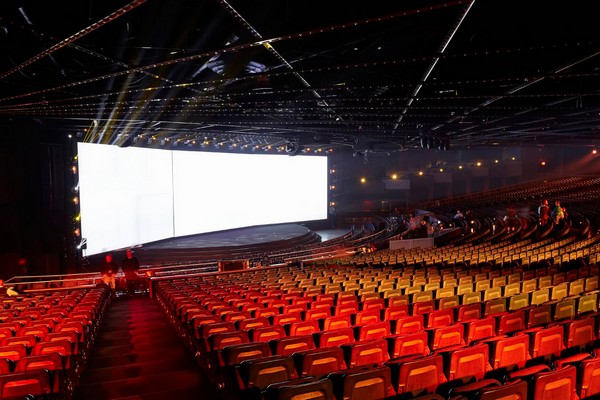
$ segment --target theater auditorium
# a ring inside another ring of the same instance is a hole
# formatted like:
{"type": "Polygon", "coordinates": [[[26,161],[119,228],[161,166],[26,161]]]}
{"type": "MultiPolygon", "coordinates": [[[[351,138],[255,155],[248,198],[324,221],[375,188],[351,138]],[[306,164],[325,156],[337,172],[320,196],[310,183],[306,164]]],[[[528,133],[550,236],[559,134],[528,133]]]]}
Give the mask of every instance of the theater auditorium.
{"type": "Polygon", "coordinates": [[[0,17],[0,400],[567,400],[600,399],[600,35],[593,1],[443,0],[361,1],[335,0],[1,0],[0,17]]]}

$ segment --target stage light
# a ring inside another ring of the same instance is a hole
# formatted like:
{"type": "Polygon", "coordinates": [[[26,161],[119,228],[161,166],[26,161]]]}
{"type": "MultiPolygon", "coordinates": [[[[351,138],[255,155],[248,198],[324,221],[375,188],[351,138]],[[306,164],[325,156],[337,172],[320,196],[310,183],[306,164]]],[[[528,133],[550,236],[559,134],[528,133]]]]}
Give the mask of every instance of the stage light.
{"type": "Polygon", "coordinates": [[[513,156],[512,158],[511,156],[511,160],[514,161],[516,160],[516,157],[513,156]]]}
{"type": "Polygon", "coordinates": [[[393,180],[397,180],[398,179],[398,175],[395,173],[394,172],[391,176],[392,181],[393,180]]]}
{"type": "Polygon", "coordinates": [[[540,164],[542,166],[546,166],[546,162],[545,161],[541,161],[540,164]]]}
{"type": "Polygon", "coordinates": [[[73,197],[73,199],[72,200],[75,205],[78,205],[79,203],[79,198],[77,197],[73,197]]]}
{"type": "Polygon", "coordinates": [[[444,172],[444,170],[445,169],[441,168],[440,167],[439,172],[444,172]]]}
{"type": "Polygon", "coordinates": [[[418,174],[419,176],[423,176],[424,174],[424,172],[423,171],[419,171],[418,174]]]}
{"type": "Polygon", "coordinates": [[[482,162],[478,161],[475,165],[478,167],[482,166],[482,162]]]}
{"type": "Polygon", "coordinates": [[[459,170],[462,170],[463,168],[462,164],[461,166],[460,164],[458,167],[459,170]]]}
{"type": "Polygon", "coordinates": [[[593,149],[592,152],[593,155],[595,155],[599,152],[598,151],[597,149],[593,149]]]}
{"type": "Polygon", "coordinates": [[[362,177],[361,176],[360,181],[362,184],[366,183],[366,181],[367,181],[365,177],[362,177]]]}
{"type": "Polygon", "coordinates": [[[497,159],[493,161],[495,162],[494,163],[498,164],[499,162],[499,160],[497,159]]]}
{"type": "Polygon", "coordinates": [[[76,236],[80,236],[80,229],[78,228],[77,227],[74,231],[74,235],[76,236]]]}
{"type": "Polygon", "coordinates": [[[76,166],[72,166],[71,169],[72,173],[75,174],[77,173],[77,168],[76,166]]]}

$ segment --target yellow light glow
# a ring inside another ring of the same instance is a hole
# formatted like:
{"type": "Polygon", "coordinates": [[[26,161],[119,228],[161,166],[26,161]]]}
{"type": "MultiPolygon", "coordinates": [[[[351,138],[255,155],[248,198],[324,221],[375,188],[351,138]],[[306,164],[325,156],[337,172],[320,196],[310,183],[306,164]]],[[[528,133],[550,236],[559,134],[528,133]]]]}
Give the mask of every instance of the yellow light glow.
{"type": "Polygon", "coordinates": [[[395,173],[394,172],[391,176],[392,181],[393,180],[397,180],[398,179],[398,175],[395,173]]]}
{"type": "Polygon", "coordinates": [[[365,182],[366,184],[366,178],[365,177],[361,177],[360,180],[360,182],[364,184],[365,182]]]}

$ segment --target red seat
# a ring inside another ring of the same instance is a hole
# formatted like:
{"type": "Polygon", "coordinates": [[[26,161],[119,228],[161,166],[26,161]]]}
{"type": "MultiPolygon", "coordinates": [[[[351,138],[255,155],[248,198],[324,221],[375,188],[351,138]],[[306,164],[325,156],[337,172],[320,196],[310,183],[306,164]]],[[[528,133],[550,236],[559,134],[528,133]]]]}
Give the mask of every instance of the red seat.
{"type": "Polygon", "coordinates": [[[483,340],[482,342],[487,343],[490,347],[490,362],[493,369],[514,367],[523,368],[526,362],[530,359],[529,348],[529,338],[525,335],[512,336],[514,337],[499,336],[483,340]]]}
{"type": "Polygon", "coordinates": [[[582,349],[591,343],[596,340],[595,325],[595,320],[592,318],[586,318],[578,320],[570,321],[565,324],[565,344],[567,348],[578,348],[582,349]]]}
{"type": "Polygon", "coordinates": [[[409,334],[388,336],[386,339],[388,342],[388,349],[390,353],[390,357],[394,359],[411,355],[420,355],[425,356],[430,354],[430,350],[428,346],[428,336],[426,331],[417,332],[409,334]]]}
{"type": "Polygon", "coordinates": [[[311,335],[307,335],[305,336],[297,336],[275,339],[271,340],[269,343],[271,347],[272,353],[276,355],[286,356],[291,355],[295,352],[315,349],[315,345],[313,339],[311,335]]]}
{"type": "Polygon", "coordinates": [[[313,381],[312,379],[305,382],[298,380],[285,383],[269,385],[264,395],[264,398],[270,400],[288,400],[303,399],[326,400],[334,400],[332,380],[324,379],[313,381]]]}
{"type": "Polygon", "coordinates": [[[311,335],[316,332],[320,331],[319,324],[315,319],[310,321],[304,321],[294,322],[285,326],[286,331],[289,336],[298,336],[311,335]]]}
{"type": "Polygon", "coordinates": [[[473,377],[477,380],[482,380],[485,374],[492,369],[489,362],[489,349],[487,344],[482,343],[468,347],[459,347],[440,352],[445,360],[445,373],[448,380],[452,380],[473,377]]]}
{"type": "Polygon", "coordinates": [[[51,392],[51,384],[50,375],[47,370],[41,369],[43,370],[37,370],[0,375],[0,398],[22,398],[26,396],[48,396],[51,392]]]}
{"type": "Polygon", "coordinates": [[[381,318],[380,311],[379,309],[370,309],[372,310],[361,311],[357,312],[352,319],[354,325],[362,325],[373,322],[380,322],[381,318]]]}
{"type": "Polygon", "coordinates": [[[328,317],[323,320],[323,331],[340,329],[344,328],[348,328],[352,326],[351,319],[350,315],[337,315],[328,317]]]}
{"type": "Polygon", "coordinates": [[[546,326],[552,322],[552,308],[550,304],[542,304],[537,306],[529,308],[525,310],[526,318],[526,328],[528,329],[540,326],[546,326]]]}
{"type": "Polygon", "coordinates": [[[412,316],[416,316],[426,314],[431,312],[435,310],[435,300],[431,300],[427,301],[423,301],[411,304],[411,314],[412,316]]]}
{"type": "Polygon", "coordinates": [[[350,302],[348,302],[344,304],[339,304],[335,307],[333,308],[333,312],[335,316],[350,316],[355,315],[358,311],[358,303],[354,301],[350,302]]]}
{"type": "Polygon", "coordinates": [[[355,338],[360,341],[379,339],[390,335],[390,321],[382,321],[380,322],[373,322],[358,326],[354,327],[355,334],[355,338]]]}
{"type": "Polygon", "coordinates": [[[459,387],[452,390],[452,395],[459,395],[470,400],[520,400],[527,399],[528,393],[528,387],[527,382],[519,379],[508,382],[503,385],[499,382],[493,379],[485,379],[485,380],[459,387]]]}
{"type": "Polygon", "coordinates": [[[296,322],[301,322],[302,318],[300,313],[293,313],[289,314],[280,314],[269,316],[268,318],[272,326],[273,325],[282,325],[282,326],[296,322]]]}
{"type": "Polygon", "coordinates": [[[349,368],[353,368],[358,366],[375,365],[373,364],[381,365],[389,360],[387,341],[383,339],[373,340],[342,344],[340,347],[344,350],[344,355],[346,363],[349,368]]]}
{"type": "Polygon", "coordinates": [[[556,358],[560,357],[561,353],[565,348],[564,341],[564,327],[560,325],[546,328],[537,328],[523,332],[530,336],[530,353],[532,358],[541,357],[552,357],[556,358]]]}
{"type": "Polygon", "coordinates": [[[450,309],[446,309],[442,310],[437,310],[430,312],[432,313],[425,314],[425,322],[426,328],[434,328],[452,325],[454,322],[454,310],[450,309]]]}
{"type": "Polygon", "coordinates": [[[250,343],[228,346],[224,348],[220,351],[221,355],[222,365],[226,365],[231,366],[239,364],[246,360],[267,357],[272,355],[269,344],[265,342],[252,342],[250,343]]]}
{"type": "Polygon", "coordinates": [[[490,316],[482,319],[472,320],[464,323],[465,329],[465,340],[466,344],[471,344],[472,342],[491,337],[496,336],[496,319],[492,316],[490,316]]]}
{"type": "Polygon", "coordinates": [[[383,310],[383,314],[382,319],[386,321],[389,321],[397,319],[401,317],[404,317],[409,315],[408,310],[408,305],[402,305],[400,306],[388,307],[383,310]]]}
{"type": "Polygon", "coordinates": [[[495,316],[497,320],[497,335],[503,335],[519,331],[525,329],[525,314],[523,310],[518,311],[503,313],[496,315],[495,316]]]}
{"type": "Polygon", "coordinates": [[[456,325],[441,327],[428,330],[429,338],[429,346],[432,351],[452,346],[465,345],[464,338],[464,328],[462,324],[456,324],[456,325]]]}
{"type": "Polygon", "coordinates": [[[340,371],[346,369],[346,365],[344,358],[343,350],[339,347],[329,347],[331,348],[309,350],[296,352],[291,356],[295,359],[296,368],[300,377],[313,376],[320,378],[323,377],[332,372],[340,371]]]}
{"type": "Polygon", "coordinates": [[[343,344],[355,342],[353,328],[344,328],[346,329],[341,329],[329,331],[324,331],[313,334],[313,338],[317,347],[319,348],[336,347],[343,344]]]}
{"type": "Polygon", "coordinates": [[[541,366],[531,367],[519,372],[519,378],[528,381],[529,389],[529,396],[531,400],[557,399],[574,400],[579,400],[576,391],[577,374],[574,366],[569,365],[557,369],[553,371],[546,366],[541,366]],[[527,374],[527,370],[531,370],[531,374],[527,374]],[[542,368],[546,367],[546,371],[542,368]]]}
{"type": "Polygon", "coordinates": [[[457,315],[456,322],[464,322],[474,320],[481,318],[481,303],[474,303],[472,304],[462,305],[458,307],[457,311],[457,315]]]}
{"type": "Polygon", "coordinates": [[[577,367],[578,373],[578,393],[581,399],[599,395],[600,393],[600,358],[591,358],[582,361],[577,367]]]}
{"type": "Polygon", "coordinates": [[[283,326],[266,326],[264,327],[259,327],[252,329],[248,331],[250,338],[252,342],[267,342],[271,340],[286,337],[285,331],[283,326]]]}
{"type": "Polygon", "coordinates": [[[235,326],[238,331],[249,330],[254,328],[261,327],[270,326],[270,324],[267,317],[261,317],[257,318],[250,318],[242,320],[235,321],[235,326]]]}
{"type": "Polygon", "coordinates": [[[258,389],[262,390],[266,389],[268,385],[275,383],[288,381],[296,378],[296,374],[293,359],[285,356],[273,356],[256,359],[245,360],[238,366],[238,372],[240,379],[240,389],[258,389]]]}
{"type": "Polygon", "coordinates": [[[440,384],[447,382],[447,378],[443,371],[443,359],[441,355],[434,355],[430,356],[414,358],[410,357],[406,359],[394,360],[386,364],[392,370],[392,380],[394,387],[399,395],[409,393],[415,396],[426,393],[434,393],[440,384]]]}
{"type": "Polygon", "coordinates": [[[328,377],[332,382],[336,399],[361,400],[380,400],[392,397],[396,394],[391,382],[390,369],[384,365],[380,367],[366,368],[357,368],[330,373],[328,377]]]}
{"type": "Polygon", "coordinates": [[[424,328],[424,317],[421,315],[417,316],[410,316],[399,318],[395,320],[390,321],[390,325],[392,334],[398,334],[396,335],[414,333],[422,331],[424,328]]]}

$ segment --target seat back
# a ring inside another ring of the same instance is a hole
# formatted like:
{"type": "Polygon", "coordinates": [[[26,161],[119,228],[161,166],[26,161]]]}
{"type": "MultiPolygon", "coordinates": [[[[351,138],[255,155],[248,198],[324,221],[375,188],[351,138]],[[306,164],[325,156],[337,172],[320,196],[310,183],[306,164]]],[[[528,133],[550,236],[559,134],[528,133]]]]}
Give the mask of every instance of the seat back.
{"type": "Polygon", "coordinates": [[[382,400],[394,396],[396,393],[392,385],[391,378],[390,369],[384,365],[379,367],[365,368],[359,368],[336,372],[329,374],[328,377],[332,381],[334,393],[336,399],[361,400],[382,400]]]}
{"type": "Polygon", "coordinates": [[[309,350],[297,352],[292,355],[294,359],[297,370],[300,376],[300,378],[308,376],[323,377],[332,372],[340,371],[346,369],[346,365],[344,358],[343,350],[339,347],[329,347],[331,348],[309,350]]]}
{"type": "Polygon", "coordinates": [[[396,360],[386,364],[390,367],[392,374],[392,381],[396,390],[399,395],[407,393],[411,393],[414,396],[425,393],[435,393],[439,385],[448,381],[443,371],[443,359],[441,355],[433,355],[431,356],[406,360],[396,360]]]}

